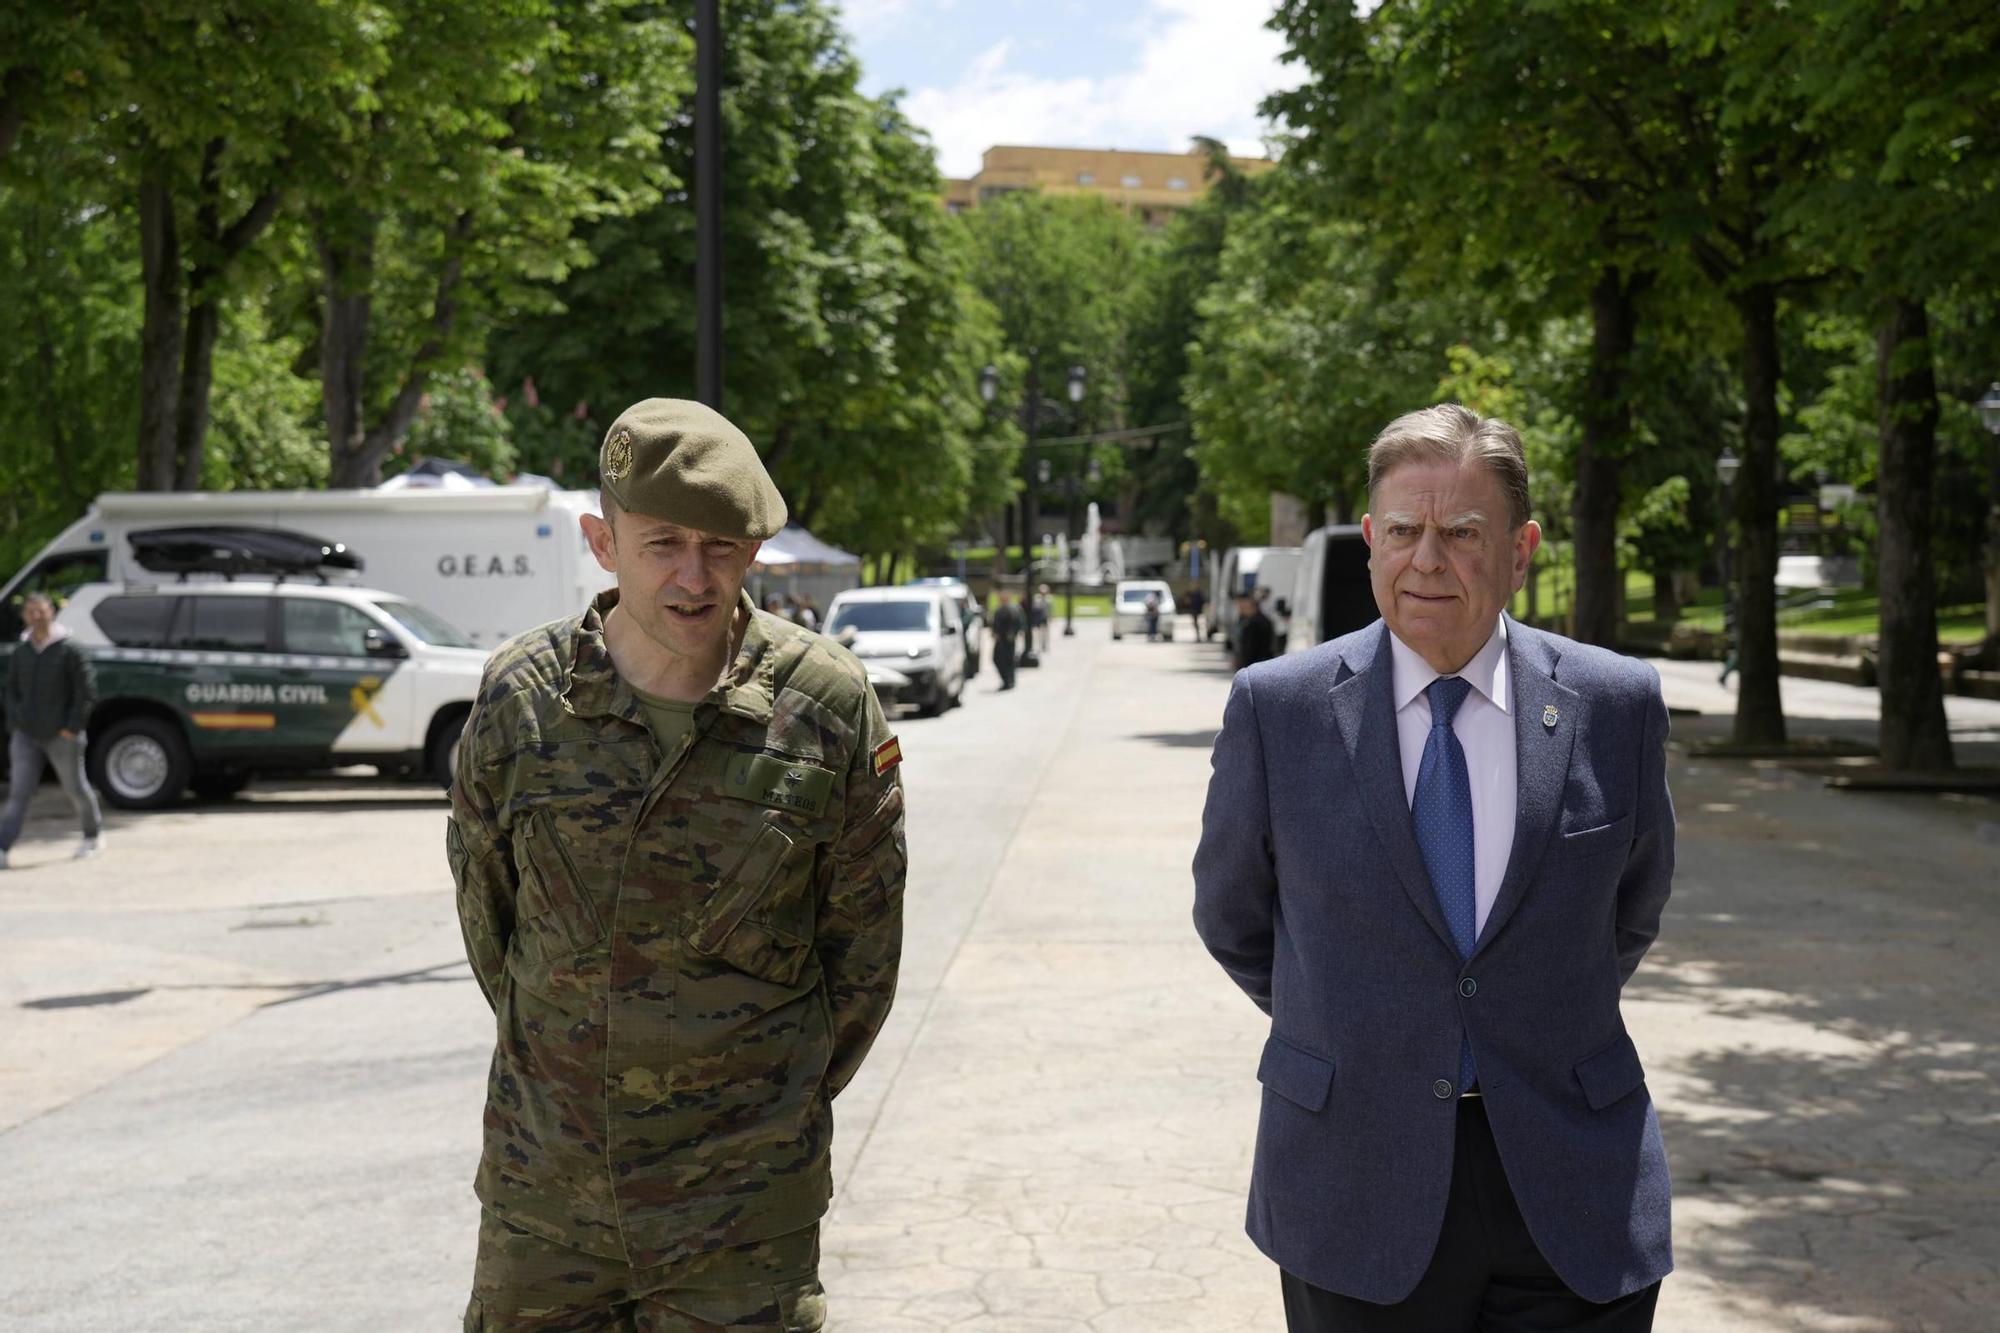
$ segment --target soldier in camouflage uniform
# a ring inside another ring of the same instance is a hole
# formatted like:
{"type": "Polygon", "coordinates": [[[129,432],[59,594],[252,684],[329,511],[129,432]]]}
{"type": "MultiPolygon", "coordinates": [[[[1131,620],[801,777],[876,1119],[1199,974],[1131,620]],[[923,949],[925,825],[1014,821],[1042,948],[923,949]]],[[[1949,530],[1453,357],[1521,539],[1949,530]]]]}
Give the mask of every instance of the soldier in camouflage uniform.
{"type": "Polygon", "coordinates": [[[694,403],[649,399],[614,422],[601,454],[605,517],[583,520],[594,553],[619,582],[579,617],[532,630],[495,651],[464,735],[447,841],[468,957],[498,1021],[476,1190],[484,1208],[468,1331],[820,1330],[824,1321],[816,1226],[830,1197],[831,1100],[854,1075],[889,1009],[897,975],[905,860],[899,752],[858,661],[832,641],[753,608],[740,587],[759,540],[782,528],[785,509],[749,442],[722,417],[694,403]]]}

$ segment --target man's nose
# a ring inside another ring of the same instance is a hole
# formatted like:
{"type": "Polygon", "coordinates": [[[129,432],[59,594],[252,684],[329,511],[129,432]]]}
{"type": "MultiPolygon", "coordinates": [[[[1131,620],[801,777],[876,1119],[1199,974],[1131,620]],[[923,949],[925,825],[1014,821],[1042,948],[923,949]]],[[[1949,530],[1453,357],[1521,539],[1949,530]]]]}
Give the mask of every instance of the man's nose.
{"type": "Polygon", "coordinates": [[[1412,562],[1420,571],[1428,573],[1441,572],[1446,566],[1443,551],[1444,543],[1440,531],[1434,526],[1426,525],[1422,531],[1412,562]]]}

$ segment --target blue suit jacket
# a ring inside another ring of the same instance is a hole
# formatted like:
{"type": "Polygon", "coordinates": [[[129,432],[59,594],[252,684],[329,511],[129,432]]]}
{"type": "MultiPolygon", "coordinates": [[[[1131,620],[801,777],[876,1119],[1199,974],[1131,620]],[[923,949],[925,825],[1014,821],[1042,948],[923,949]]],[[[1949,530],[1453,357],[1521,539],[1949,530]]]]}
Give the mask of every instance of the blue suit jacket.
{"type": "Polygon", "coordinates": [[[1554,1269],[1581,1297],[1603,1302],[1651,1284],[1671,1270],[1669,1169],[1638,1056],[1620,1018],[1619,993],[1654,938],[1671,883],[1675,824],[1663,766],[1667,718],[1656,673],[1643,663],[1508,622],[1518,772],[1518,819],[1504,881],[1469,961],[1461,963],[1422,862],[1407,805],[1393,702],[1390,637],[1382,621],[1313,650],[1252,667],[1237,675],[1217,742],[1195,869],[1195,924],[1211,953],[1273,1021],[1258,1073],[1264,1089],[1248,1218],[1249,1235],[1283,1269],[1326,1289],[1382,1304],[1406,1298],[1424,1272],[1438,1242],[1452,1170],[1456,1101],[1436,1081],[1456,1081],[1461,1033],[1469,1036],[1494,1137],[1527,1226],[1554,1269]]]}

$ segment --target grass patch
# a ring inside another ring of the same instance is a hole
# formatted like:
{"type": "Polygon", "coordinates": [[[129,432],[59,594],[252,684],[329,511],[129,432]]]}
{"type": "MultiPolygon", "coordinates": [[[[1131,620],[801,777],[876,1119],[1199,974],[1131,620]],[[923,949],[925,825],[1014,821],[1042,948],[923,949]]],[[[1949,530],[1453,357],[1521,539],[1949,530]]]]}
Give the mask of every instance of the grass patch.
{"type": "MultiPolygon", "coordinates": [[[[1841,636],[1880,634],[1879,595],[1874,589],[1846,589],[1809,599],[1795,594],[1781,594],[1778,628],[1841,636]]],[[[1984,637],[1984,606],[1976,602],[1938,607],[1939,642],[1946,644],[1978,643],[1984,637]]],[[[1575,583],[1573,566],[1538,566],[1534,572],[1540,597],[1539,612],[1544,617],[1553,617],[1573,606],[1575,583]]],[[[1694,603],[1682,606],[1678,620],[1693,627],[1720,632],[1724,624],[1723,589],[1701,588],[1694,603]]],[[[1655,619],[1653,579],[1649,572],[1629,571],[1626,576],[1626,622],[1651,624],[1655,619]]],[[[1509,610],[1518,618],[1526,616],[1527,598],[1525,589],[1513,597],[1509,610]]]]}

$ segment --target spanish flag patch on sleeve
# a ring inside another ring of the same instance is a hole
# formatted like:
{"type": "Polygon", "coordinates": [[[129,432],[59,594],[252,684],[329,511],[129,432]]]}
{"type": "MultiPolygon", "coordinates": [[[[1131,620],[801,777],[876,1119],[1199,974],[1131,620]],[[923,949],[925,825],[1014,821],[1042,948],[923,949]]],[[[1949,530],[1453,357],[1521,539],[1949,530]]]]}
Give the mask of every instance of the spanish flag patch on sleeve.
{"type": "Polygon", "coordinates": [[[893,737],[876,748],[872,753],[873,770],[876,777],[881,777],[900,764],[902,757],[898,740],[893,737]]]}

